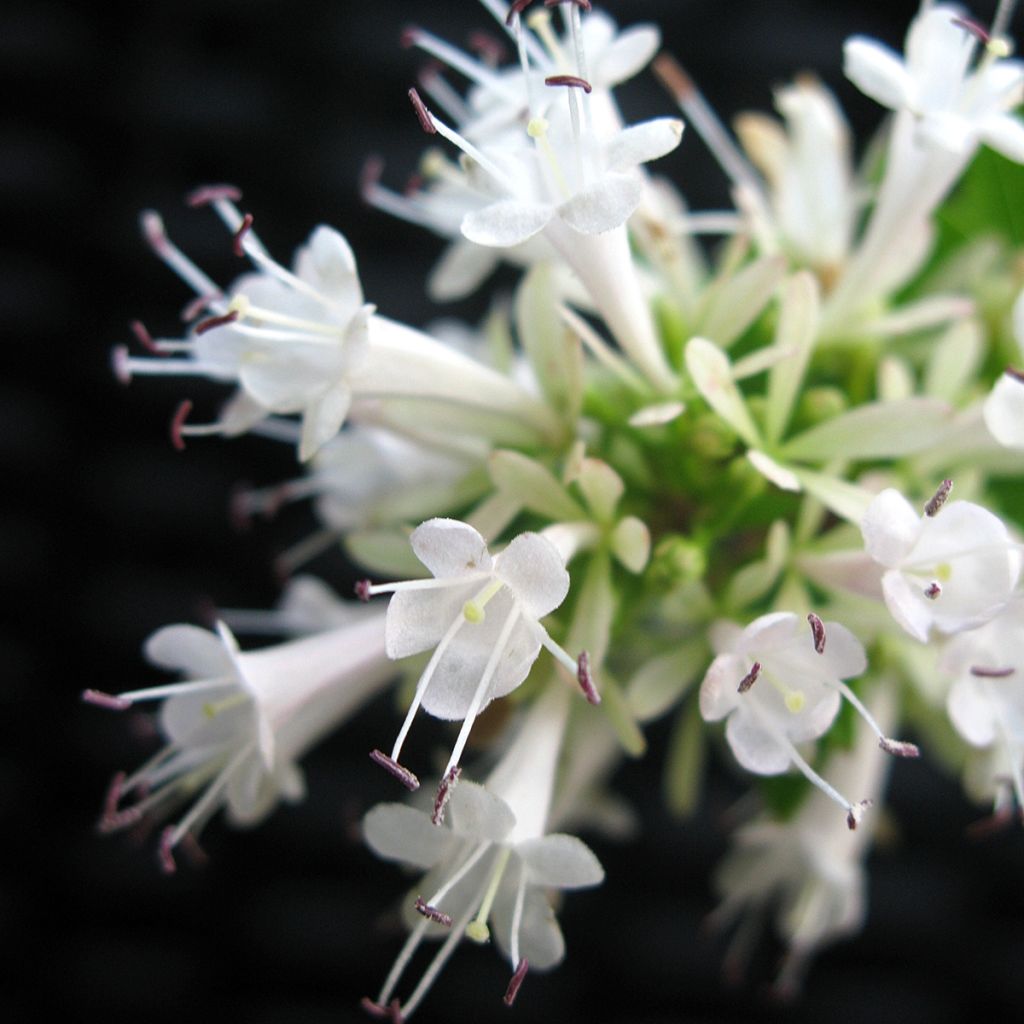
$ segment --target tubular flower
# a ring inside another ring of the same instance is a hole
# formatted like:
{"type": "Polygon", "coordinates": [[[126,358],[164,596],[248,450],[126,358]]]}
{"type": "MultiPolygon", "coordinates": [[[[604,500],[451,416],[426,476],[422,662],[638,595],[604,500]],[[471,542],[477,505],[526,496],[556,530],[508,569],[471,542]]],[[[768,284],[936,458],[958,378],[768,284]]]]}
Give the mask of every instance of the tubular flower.
{"type": "Polygon", "coordinates": [[[363,819],[366,842],[379,856],[429,871],[405,904],[411,933],[376,1000],[363,1002],[371,1013],[404,1020],[415,1010],[463,936],[481,944],[493,937],[515,971],[504,1001],[511,1004],[528,968],[543,970],[554,966],[564,957],[564,940],[544,890],[585,888],[599,884],[605,876],[599,862],[586,845],[573,836],[545,832],[567,712],[568,693],[556,685],[537,701],[523,722],[518,736],[483,786],[464,781],[452,792],[445,824],[438,829],[428,814],[401,804],[379,804],[363,819]],[[391,996],[424,937],[446,939],[416,988],[403,1004],[391,996]]]}
{"type": "Polygon", "coordinates": [[[796,747],[824,735],[834,719],[845,696],[874,732],[882,749],[900,756],[918,757],[917,747],[888,738],[844,680],[862,674],[868,664],[862,644],[844,626],[809,616],[810,631],[794,612],[776,612],[761,617],[733,636],[729,652],[718,654],[706,674],[700,690],[700,711],[707,722],[727,718],[726,740],[741,766],[759,775],[779,775],[795,765],[819,790],[846,810],[848,827],[854,829],[866,804],[852,802],[816,773],[796,747]]]}
{"type": "Polygon", "coordinates": [[[920,515],[896,489],[885,489],[872,501],[860,525],[867,553],[886,570],[882,577],[882,589],[887,607],[899,625],[918,640],[925,643],[932,628],[949,634],[976,627],[995,616],[1011,597],[1020,575],[1021,555],[1000,518],[980,506],[963,500],[943,504],[952,485],[948,480],[920,515]]]}
{"type": "Polygon", "coordinates": [[[190,805],[183,815],[163,832],[160,849],[164,870],[174,871],[173,849],[186,838],[194,839],[215,812],[223,806],[234,825],[251,825],[263,820],[280,798],[295,802],[304,796],[304,781],[298,761],[319,740],[384,687],[395,673],[385,654],[383,615],[367,615],[336,629],[258,651],[241,652],[228,627],[219,622],[216,634],[190,625],[167,626],[151,636],[144,647],[148,660],[160,667],[185,674],[187,681],[111,695],[89,690],[82,695],[85,701],[121,710],[143,701],[162,700],[158,723],[167,745],[132,775],[118,774],[111,787],[99,829],[108,832],[124,829],[148,818],[166,818],[182,805],[190,805]]]}
{"type": "Polygon", "coordinates": [[[414,552],[435,578],[378,585],[360,584],[360,596],[391,592],[386,621],[386,647],[389,657],[401,658],[433,648],[433,653],[416,687],[415,695],[389,758],[376,750],[373,756],[412,789],[419,787],[415,776],[399,764],[400,751],[419,706],[439,719],[465,720],[443,776],[442,792],[454,776],[474,719],[491,700],[508,694],[524,680],[543,646],[583,682],[586,674],[586,657],[574,660],[551,639],[539,620],[563,603],[569,587],[569,576],[556,546],[537,533],[520,534],[502,552],[492,557],[482,537],[472,526],[455,520],[439,518],[422,523],[409,538],[414,552]]]}

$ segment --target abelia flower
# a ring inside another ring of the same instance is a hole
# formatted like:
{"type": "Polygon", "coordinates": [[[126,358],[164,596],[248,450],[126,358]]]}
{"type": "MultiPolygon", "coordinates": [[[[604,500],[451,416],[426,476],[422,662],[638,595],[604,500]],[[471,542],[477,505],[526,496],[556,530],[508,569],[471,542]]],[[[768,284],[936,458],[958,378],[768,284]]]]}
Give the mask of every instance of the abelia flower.
{"type": "Polygon", "coordinates": [[[918,757],[915,746],[888,738],[844,680],[861,675],[868,664],[863,646],[849,630],[834,621],[825,623],[813,614],[808,617],[809,629],[794,612],[776,612],[761,616],[740,632],[733,632],[728,641],[728,650],[714,658],[700,689],[700,711],[706,722],[727,719],[726,738],[736,759],[746,769],[759,775],[778,775],[795,766],[822,792],[846,810],[848,828],[856,828],[865,804],[852,802],[813,770],[796,746],[820,738],[832,724],[843,698],[850,702],[872,730],[884,750],[899,756],[918,757]]]}
{"type": "Polygon", "coordinates": [[[884,489],[870,504],[861,524],[866,552],[883,567],[882,592],[888,609],[902,629],[923,643],[933,628],[946,634],[974,628],[996,616],[1010,598],[1020,577],[1021,555],[1001,519],[979,505],[964,500],[943,504],[952,484],[947,480],[920,515],[896,489],[884,489]]]}
{"type": "Polygon", "coordinates": [[[434,518],[418,526],[409,539],[414,552],[434,577],[380,585],[360,584],[357,591],[364,599],[379,593],[392,593],[386,619],[386,650],[390,658],[401,658],[434,648],[390,756],[375,750],[373,757],[412,790],[420,785],[414,774],[399,764],[400,751],[419,706],[436,718],[465,721],[443,774],[442,793],[457,774],[459,761],[476,716],[494,699],[510,693],[523,682],[543,646],[581,681],[589,695],[597,699],[587,674],[585,653],[575,661],[553,640],[539,621],[562,603],[569,589],[569,576],[557,548],[540,534],[524,533],[512,540],[504,550],[492,557],[483,538],[471,525],[451,519],[434,518]]]}
{"type": "Polygon", "coordinates": [[[999,615],[984,625],[954,637],[945,648],[939,663],[940,672],[954,680],[947,697],[947,711],[954,726],[970,747],[991,752],[989,776],[997,809],[1008,785],[1014,794],[1019,814],[1024,814],[1024,660],[1024,599],[1018,596],[1013,599],[999,615]]]}
{"type": "Polygon", "coordinates": [[[364,1000],[364,1007],[374,1014],[404,1021],[414,1011],[463,937],[482,944],[492,937],[515,971],[504,999],[510,1005],[528,969],[546,970],[564,958],[564,940],[544,890],[589,888],[602,882],[605,873],[590,849],[573,835],[547,833],[546,826],[567,712],[568,694],[556,685],[539,698],[522,722],[516,739],[482,786],[463,780],[451,795],[444,825],[438,828],[428,813],[400,804],[379,804],[363,819],[366,842],[381,857],[428,871],[406,902],[406,919],[411,933],[375,1001],[364,1000]],[[443,944],[418,985],[404,1002],[391,999],[404,971],[424,938],[444,938],[443,944]]]}
{"type": "Polygon", "coordinates": [[[371,698],[395,676],[385,652],[383,614],[369,614],[327,632],[256,651],[242,653],[228,627],[220,622],[215,634],[191,625],[167,626],[149,637],[144,650],[149,661],[160,667],[185,674],[187,681],[111,695],[88,689],[82,696],[88,702],[122,711],[140,702],[163,700],[157,722],[167,744],[137,771],[115,776],[99,826],[104,833],[120,830],[147,820],[165,818],[185,804],[187,811],[161,834],[161,863],[168,872],[175,870],[173,851],[184,839],[194,841],[207,821],[223,806],[233,825],[254,825],[266,817],[280,798],[293,802],[304,798],[304,780],[298,761],[317,742],[371,698]]]}

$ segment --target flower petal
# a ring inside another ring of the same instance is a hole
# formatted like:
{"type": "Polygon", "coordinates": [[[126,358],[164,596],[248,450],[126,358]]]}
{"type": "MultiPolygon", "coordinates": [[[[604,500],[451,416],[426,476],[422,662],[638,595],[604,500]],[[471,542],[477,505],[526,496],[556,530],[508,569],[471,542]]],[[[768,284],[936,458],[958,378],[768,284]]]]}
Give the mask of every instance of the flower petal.
{"type": "Polygon", "coordinates": [[[576,837],[565,834],[550,834],[539,838],[525,841],[515,848],[527,866],[529,883],[540,886],[567,889],[582,888],[596,885],[603,881],[605,874],[600,863],[589,847],[576,837]]]}
{"type": "Polygon", "coordinates": [[[412,532],[410,542],[416,556],[437,579],[491,571],[492,563],[486,543],[477,530],[463,522],[447,518],[434,518],[423,523],[412,532]]]}
{"type": "Polygon", "coordinates": [[[891,568],[897,566],[915,545],[921,532],[921,518],[906,499],[894,488],[887,488],[878,494],[869,505],[861,523],[861,528],[866,550],[870,556],[884,566],[891,568]]]}
{"type": "Polygon", "coordinates": [[[741,707],[727,719],[726,738],[734,755],[741,766],[756,774],[767,775],[781,774],[789,768],[791,761],[789,750],[782,744],[749,713],[744,711],[741,707]]]}
{"type": "Polygon", "coordinates": [[[983,416],[985,424],[992,435],[998,442],[1006,447],[1017,449],[1024,449],[1024,381],[1011,374],[1003,374],[996,383],[983,406],[983,416]]]}
{"type": "Polygon", "coordinates": [[[558,216],[574,230],[585,235],[599,234],[613,229],[623,224],[639,205],[643,190],[642,182],[637,176],[615,173],[608,173],[592,184],[581,189],[571,198],[557,208],[558,216]]]}
{"type": "Polygon", "coordinates": [[[663,117],[652,119],[627,127],[611,140],[605,151],[606,167],[609,172],[625,172],[643,163],[657,159],[674,150],[681,143],[684,127],[683,122],[676,118],[663,117]]]}
{"type": "Polygon", "coordinates": [[[447,812],[453,833],[461,837],[482,841],[501,842],[515,826],[516,818],[506,802],[482,786],[469,781],[460,781],[452,791],[447,812]]]}
{"type": "MultiPolygon", "coordinates": [[[[617,85],[632,78],[650,62],[660,45],[660,32],[656,26],[648,24],[638,24],[618,33],[603,52],[599,52],[590,69],[590,75],[595,83],[607,88],[617,85]]],[[[593,52],[586,40],[586,32],[584,32],[585,44],[588,53],[593,52]]]]}
{"type": "Polygon", "coordinates": [[[538,533],[524,533],[516,537],[494,560],[494,573],[512,589],[525,614],[534,620],[538,620],[560,606],[568,592],[570,580],[561,556],[553,544],[538,533]]]}
{"type": "Polygon", "coordinates": [[[466,214],[461,225],[462,234],[468,240],[482,246],[506,248],[516,246],[540,232],[555,214],[555,208],[549,204],[527,203],[509,199],[502,200],[466,214]]]}
{"type": "Polygon", "coordinates": [[[418,868],[429,868],[438,863],[447,853],[453,842],[452,834],[449,830],[433,825],[428,814],[402,804],[388,803],[377,805],[365,815],[362,825],[364,838],[372,850],[384,859],[402,862],[418,868]]]}
{"type": "Polygon", "coordinates": [[[234,662],[220,639],[208,630],[185,624],[163,627],[148,638],[144,647],[144,654],[150,662],[162,668],[184,673],[191,678],[198,679],[221,676],[227,674],[234,675],[234,662]]]}
{"type": "Polygon", "coordinates": [[[336,230],[326,225],[319,225],[312,233],[307,243],[296,253],[295,270],[297,276],[311,285],[321,294],[330,300],[342,316],[347,316],[363,303],[362,289],[359,282],[355,257],[345,237],[336,230]]]}
{"type": "Polygon", "coordinates": [[[914,84],[902,61],[893,51],[866,37],[853,36],[844,43],[844,72],[857,88],[882,105],[890,109],[897,109],[908,104],[914,93],[914,84]]]}

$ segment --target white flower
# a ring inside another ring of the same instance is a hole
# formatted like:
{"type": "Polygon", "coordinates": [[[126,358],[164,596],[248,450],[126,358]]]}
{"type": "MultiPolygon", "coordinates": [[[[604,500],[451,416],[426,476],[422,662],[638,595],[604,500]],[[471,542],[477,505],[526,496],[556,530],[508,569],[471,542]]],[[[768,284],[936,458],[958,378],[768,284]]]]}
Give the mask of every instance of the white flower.
{"type": "Polygon", "coordinates": [[[252,215],[242,216],[233,203],[236,191],[218,187],[198,190],[191,198],[192,205],[210,204],[235,234],[235,251],[253,260],[259,272],[241,277],[226,295],[168,239],[159,216],[148,212],[143,219],[145,234],[155,252],[197,293],[188,315],[205,310],[209,315],[197,322],[188,341],[152,340],[141,326],[136,331],[142,343],[159,358],[133,358],[123,346],[114,350],[114,369],[125,382],[135,373],[203,377],[237,384],[240,389],[214,425],[185,425],[192,403],[183,403],[172,427],[174,443],[182,448],[184,436],[243,433],[275,414],[301,414],[300,455],[305,461],[339,432],[354,398],[418,398],[484,408],[525,421],[542,430],[551,429],[554,417],[514,382],[410,328],[375,314],[373,305],[364,304],[353,255],[344,237],[329,227],[319,226],[297,253],[292,271],[271,260],[251,229],[252,215]]]}
{"type": "Polygon", "coordinates": [[[992,751],[989,780],[997,806],[1008,781],[1016,797],[1018,810],[1024,809],[1024,637],[1024,599],[1016,597],[991,622],[953,638],[944,651],[939,664],[940,671],[954,680],[947,699],[947,710],[954,726],[967,743],[976,749],[992,751]]]}
{"type": "Polygon", "coordinates": [[[493,936],[516,972],[505,998],[510,1004],[528,968],[544,970],[557,964],[564,956],[564,941],[544,890],[587,888],[603,881],[603,869],[587,846],[571,835],[546,833],[546,824],[567,710],[567,692],[556,685],[537,701],[521,724],[518,736],[483,786],[462,781],[451,795],[445,825],[438,828],[427,813],[399,804],[379,804],[363,819],[366,841],[379,856],[429,871],[407,903],[407,920],[412,931],[376,1001],[363,1001],[370,1012],[408,1019],[463,936],[482,943],[493,936]],[[447,936],[439,952],[408,1000],[390,1003],[393,992],[423,938],[447,936]]]}
{"type": "Polygon", "coordinates": [[[810,781],[847,811],[848,828],[856,828],[863,806],[852,802],[816,773],[797,749],[797,745],[817,739],[826,732],[838,712],[843,696],[859,711],[886,751],[902,756],[918,757],[917,747],[887,738],[844,680],[862,674],[868,662],[862,645],[850,631],[836,622],[823,623],[817,616],[808,615],[809,629],[794,612],[776,612],[760,617],[730,639],[728,651],[717,656],[707,672],[700,690],[700,711],[706,722],[727,718],[726,738],[740,765],[759,775],[778,775],[795,765],[810,781]]]}
{"type": "Polygon", "coordinates": [[[251,825],[265,818],[280,797],[295,802],[304,796],[304,781],[298,761],[316,742],[390,682],[395,672],[385,653],[383,615],[366,615],[340,628],[262,650],[241,653],[230,630],[221,622],[216,634],[190,625],[169,626],[151,635],[144,650],[148,659],[160,667],[185,674],[189,681],[111,695],[89,690],[82,695],[87,702],[122,710],[142,701],[163,700],[158,723],[168,744],[133,774],[116,776],[99,827],[106,832],[134,825],[146,816],[163,817],[194,798],[184,816],[163,831],[160,850],[164,870],[174,871],[173,849],[185,838],[194,839],[207,821],[222,805],[234,824],[251,825]],[[134,802],[122,807],[122,799],[134,796],[134,802]]]}
{"type": "Polygon", "coordinates": [[[971,67],[978,39],[967,27],[960,8],[939,4],[922,12],[912,23],[906,41],[906,57],[902,60],[884,45],[863,37],[854,37],[845,42],[845,72],[859,89],[888,109],[909,111],[917,120],[916,138],[920,144],[967,155],[982,141],[1015,161],[1024,161],[1024,123],[1007,113],[1024,99],[1024,66],[1020,62],[1002,59],[1010,51],[1005,40],[990,40],[976,69],[971,67]]]}
{"type": "MultiPolygon", "coordinates": [[[[804,968],[821,947],[860,929],[866,912],[864,859],[874,830],[870,825],[851,835],[837,820],[827,795],[812,791],[793,818],[782,822],[764,815],[737,831],[732,848],[714,878],[722,901],[711,917],[714,924],[727,927],[744,915],[752,925],[766,908],[776,904],[776,926],[788,949],[775,989],[789,995],[798,987],[804,968]]],[[[871,728],[861,726],[853,750],[833,753],[826,770],[837,786],[868,795],[876,803],[883,789],[888,761],[877,748],[871,728]]],[[[878,721],[890,725],[896,706],[889,689],[880,685],[872,696],[870,709],[878,721]]],[[[728,954],[733,968],[741,969],[747,932],[741,924],[728,954]]]]}
{"type": "Polygon", "coordinates": [[[1020,575],[1021,559],[1017,545],[1013,543],[1002,520],[976,503],[958,501],[942,505],[951,484],[946,482],[921,516],[896,489],[885,489],[870,503],[861,525],[867,553],[884,568],[882,588],[887,607],[900,626],[921,642],[926,642],[932,627],[947,634],[973,628],[995,616],[1011,597],[1020,575]]]}
{"type": "MultiPolygon", "coordinates": [[[[983,407],[984,422],[993,437],[1001,444],[1009,448],[1024,449],[1024,375],[1013,369],[1007,369],[994,386],[983,407]]],[[[1012,313],[1013,331],[1019,349],[1024,356],[1024,291],[1015,300],[1012,313]]]]}
{"type": "Polygon", "coordinates": [[[493,699],[508,694],[523,682],[543,646],[583,681],[586,674],[586,658],[575,661],[551,639],[539,620],[559,606],[569,590],[569,577],[560,554],[551,542],[537,533],[523,533],[492,558],[481,535],[468,524],[440,517],[421,524],[409,538],[414,552],[435,578],[378,585],[360,584],[360,597],[393,592],[387,611],[386,646],[389,657],[401,658],[434,648],[389,758],[376,750],[373,756],[412,789],[419,787],[415,775],[399,765],[400,750],[419,707],[438,718],[464,721],[443,776],[442,789],[455,771],[476,715],[493,699]]]}

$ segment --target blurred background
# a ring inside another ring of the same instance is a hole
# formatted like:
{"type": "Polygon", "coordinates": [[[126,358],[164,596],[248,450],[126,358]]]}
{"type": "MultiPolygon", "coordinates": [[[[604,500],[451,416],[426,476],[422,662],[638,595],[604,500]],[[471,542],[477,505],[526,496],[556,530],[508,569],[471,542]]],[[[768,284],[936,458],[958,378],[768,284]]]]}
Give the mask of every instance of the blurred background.
{"type": "MultiPolygon", "coordinates": [[[[176,334],[186,289],[145,249],[136,224],[140,209],[159,208],[173,237],[220,281],[239,273],[227,236],[210,212],[185,209],[183,194],[202,182],[240,185],[264,243],[284,262],[319,221],[339,226],[354,245],[367,298],[389,316],[421,325],[442,313],[477,319],[487,297],[439,311],[423,295],[424,272],[440,252],[440,240],[361,205],[356,182],[368,154],[383,156],[387,183],[401,188],[424,142],[406,97],[420,59],[399,46],[400,29],[413,20],[462,45],[471,29],[493,25],[475,2],[220,0],[109,0],[105,5],[36,0],[6,5],[0,17],[0,210],[0,325],[7,336],[0,392],[3,503],[0,554],[9,602],[0,629],[0,793],[6,866],[0,885],[0,1016],[10,1024],[61,1014],[74,1019],[311,1024],[365,1020],[357,1000],[376,991],[400,945],[392,914],[408,880],[359,846],[355,824],[374,801],[397,798],[394,784],[366,760],[373,738],[393,734],[393,709],[385,699],[320,748],[307,762],[310,798],[247,834],[213,823],[203,836],[210,863],[164,878],[149,847],[95,835],[94,823],[109,776],[139,763],[153,744],[129,719],[78,703],[85,686],[114,691],[157,681],[138,653],[146,635],[167,622],[200,621],[204,605],[268,607],[279,595],[272,559],[312,529],[310,513],[299,508],[241,534],[228,523],[227,504],[237,482],[272,483],[296,473],[291,450],[258,440],[197,441],[181,454],[168,444],[168,419],[181,396],[196,399],[197,420],[214,413],[224,392],[183,381],[143,380],[123,389],[108,371],[110,346],[129,341],[128,321],[141,317],[154,333],[176,334]]],[[[629,1022],[774,1020],[948,1022],[1018,1013],[1024,997],[1023,837],[1019,829],[974,843],[964,828],[982,814],[926,762],[896,766],[888,842],[871,857],[871,914],[863,935],[823,953],[796,1004],[780,1006],[767,993],[781,951],[768,934],[741,983],[727,987],[720,974],[724,942],[700,928],[714,902],[710,872],[728,844],[722,817],[743,788],[723,757],[696,818],[673,822],[660,806],[659,767],[669,728],[652,726],[648,760],[623,766],[615,784],[639,811],[643,834],[625,847],[589,836],[609,875],[601,890],[570,896],[560,917],[570,952],[559,971],[527,979],[514,1012],[500,1005],[509,970],[490,950],[462,948],[416,1017],[421,1020],[629,1022]]],[[[863,141],[881,114],[841,79],[841,41],[856,31],[899,45],[914,2],[778,0],[608,0],[604,7],[623,24],[652,19],[722,116],[771,105],[771,87],[808,68],[834,87],[863,141]]],[[[694,133],[661,166],[698,210],[726,203],[725,181],[694,133]]],[[[620,93],[629,120],[669,113],[673,105],[648,75],[620,93]]],[[[311,567],[341,589],[351,577],[340,557],[324,556],[311,567]]],[[[441,734],[424,726],[426,747],[441,734]]]]}

